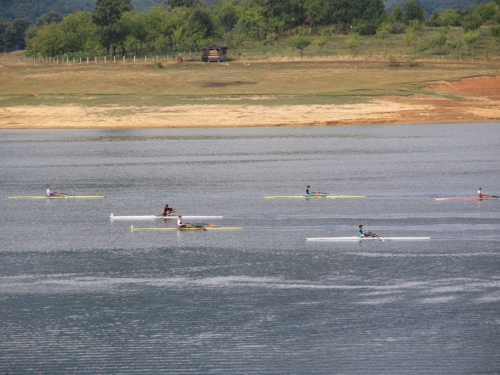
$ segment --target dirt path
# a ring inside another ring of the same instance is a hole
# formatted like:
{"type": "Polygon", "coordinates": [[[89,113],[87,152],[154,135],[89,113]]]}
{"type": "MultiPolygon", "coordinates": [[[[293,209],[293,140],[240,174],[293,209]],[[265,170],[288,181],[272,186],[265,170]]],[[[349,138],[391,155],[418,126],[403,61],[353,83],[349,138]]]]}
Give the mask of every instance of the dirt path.
{"type": "Polygon", "coordinates": [[[0,108],[0,129],[40,128],[163,128],[186,127],[237,127],[260,126],[314,126],[331,125],[431,123],[500,122],[500,77],[483,77],[464,80],[452,83],[447,82],[428,88],[430,94],[406,97],[378,97],[368,104],[340,105],[292,105],[274,107],[238,105],[185,105],[166,107],[152,107],[142,108],[111,106],[97,108],[74,105],[55,106],[20,106],[0,108]],[[446,99],[451,95],[460,99],[446,99]]]}

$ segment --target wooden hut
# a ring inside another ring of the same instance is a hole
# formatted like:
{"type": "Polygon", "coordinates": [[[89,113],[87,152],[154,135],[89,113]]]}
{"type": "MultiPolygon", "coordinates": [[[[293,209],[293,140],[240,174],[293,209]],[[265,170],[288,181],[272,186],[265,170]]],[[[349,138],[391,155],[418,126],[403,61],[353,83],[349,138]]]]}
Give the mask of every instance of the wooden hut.
{"type": "Polygon", "coordinates": [[[202,48],[202,61],[207,62],[225,62],[226,60],[226,52],[228,48],[229,47],[213,45],[211,46],[202,48]]]}

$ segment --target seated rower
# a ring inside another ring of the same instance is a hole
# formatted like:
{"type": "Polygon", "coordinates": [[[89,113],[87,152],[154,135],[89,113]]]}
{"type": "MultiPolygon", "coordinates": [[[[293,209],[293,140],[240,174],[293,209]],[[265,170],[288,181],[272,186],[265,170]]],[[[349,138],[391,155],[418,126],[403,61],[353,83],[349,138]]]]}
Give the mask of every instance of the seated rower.
{"type": "Polygon", "coordinates": [[[358,232],[361,238],[362,237],[371,237],[380,238],[380,236],[370,231],[365,230],[363,229],[363,225],[359,225],[359,229],[358,232]]]}
{"type": "Polygon", "coordinates": [[[192,228],[200,228],[204,230],[204,231],[208,230],[204,227],[202,226],[196,226],[192,224],[185,224],[183,220],[181,215],[178,216],[177,224],[179,229],[192,228]]]}
{"type": "Polygon", "coordinates": [[[482,189],[481,187],[479,188],[477,193],[479,198],[488,198],[492,197],[490,195],[486,195],[482,193],[482,189]]]}
{"type": "Polygon", "coordinates": [[[166,204],[165,208],[163,210],[163,216],[165,217],[173,215],[173,213],[177,210],[174,208],[169,208],[168,204],[166,204]]]}
{"type": "Polygon", "coordinates": [[[317,196],[318,194],[319,193],[315,192],[314,193],[310,191],[310,185],[307,185],[305,192],[305,195],[308,196],[317,196]]]}
{"type": "Polygon", "coordinates": [[[55,192],[51,190],[51,186],[49,185],[47,188],[46,192],[48,196],[59,196],[61,195],[57,192],[55,192]]]}

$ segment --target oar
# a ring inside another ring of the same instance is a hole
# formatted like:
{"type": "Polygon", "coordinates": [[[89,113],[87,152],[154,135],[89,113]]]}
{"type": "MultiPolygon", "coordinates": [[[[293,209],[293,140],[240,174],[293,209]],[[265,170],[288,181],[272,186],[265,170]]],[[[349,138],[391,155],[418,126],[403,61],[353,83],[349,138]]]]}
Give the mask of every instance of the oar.
{"type": "Polygon", "coordinates": [[[369,232],[369,235],[382,241],[384,241],[386,240],[382,237],[372,232],[369,232]]]}
{"type": "Polygon", "coordinates": [[[67,196],[72,196],[74,195],[64,193],[62,192],[56,192],[57,194],[67,196]]]}
{"type": "Polygon", "coordinates": [[[212,222],[208,223],[189,223],[192,225],[203,226],[205,225],[214,226],[216,225],[212,222]]]}

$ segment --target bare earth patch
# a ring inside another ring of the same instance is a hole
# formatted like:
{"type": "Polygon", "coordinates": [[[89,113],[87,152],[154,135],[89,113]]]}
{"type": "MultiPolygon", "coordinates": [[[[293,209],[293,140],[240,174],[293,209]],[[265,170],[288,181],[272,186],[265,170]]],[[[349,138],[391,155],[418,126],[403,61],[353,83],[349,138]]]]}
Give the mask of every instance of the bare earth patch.
{"type": "Polygon", "coordinates": [[[109,106],[96,108],[75,105],[53,106],[17,106],[0,109],[0,128],[7,129],[36,128],[170,128],[191,127],[244,127],[267,126],[313,126],[374,124],[496,122],[500,120],[500,77],[481,77],[451,83],[447,81],[427,89],[435,95],[419,95],[407,97],[380,97],[367,104],[339,105],[289,105],[279,106],[241,105],[235,104],[183,105],[163,107],[131,107],[109,106]],[[443,96],[452,94],[461,100],[448,99],[443,96]]]}

